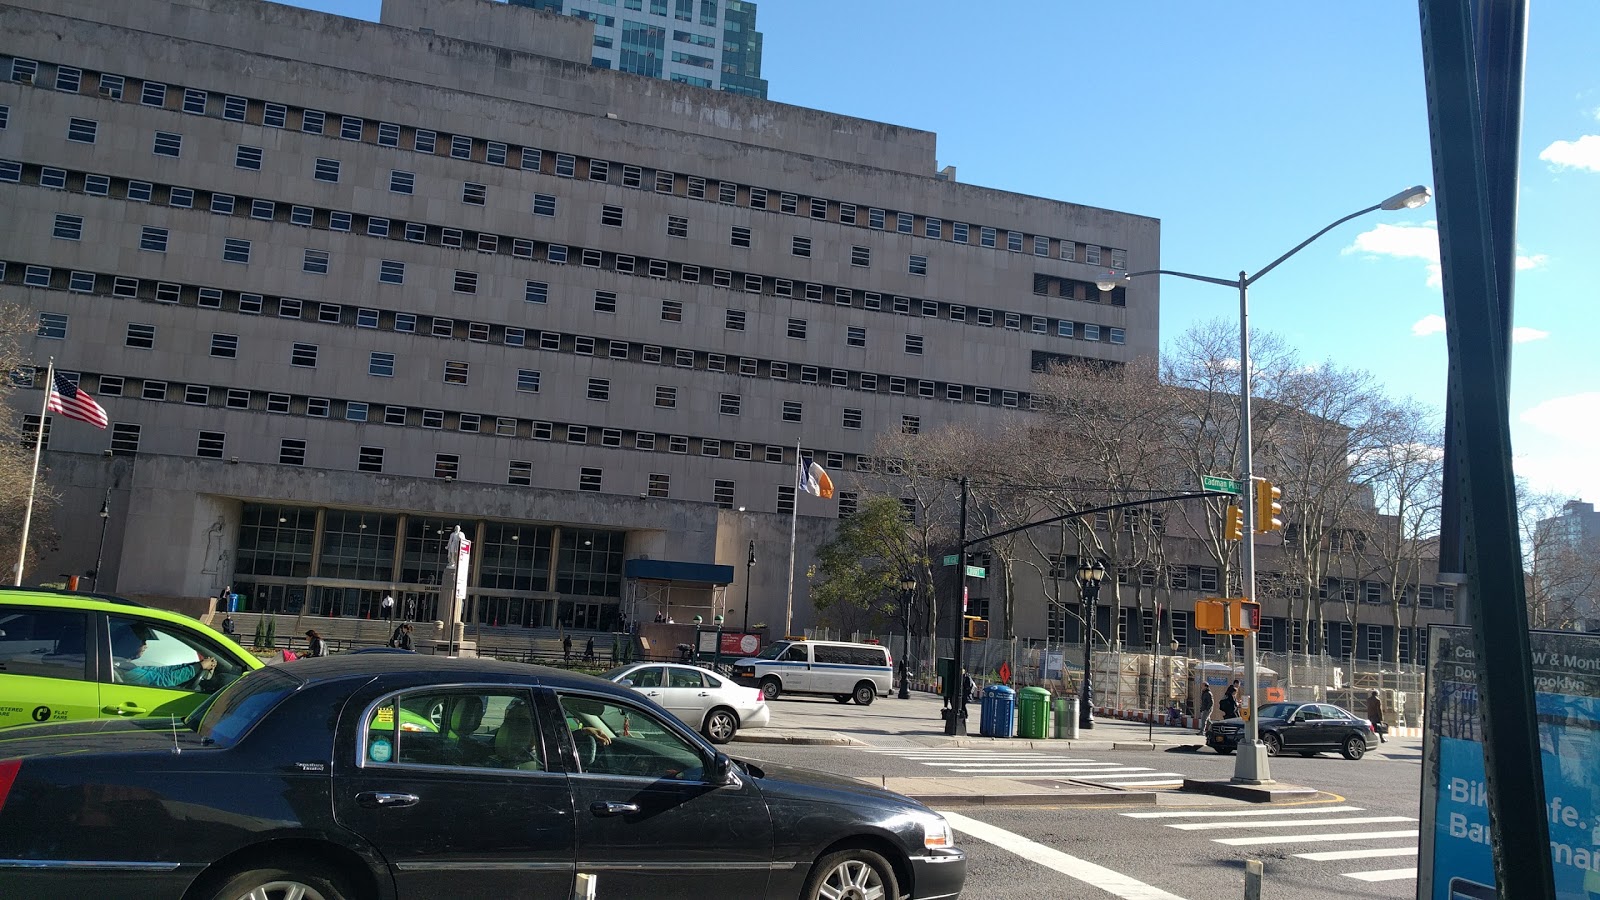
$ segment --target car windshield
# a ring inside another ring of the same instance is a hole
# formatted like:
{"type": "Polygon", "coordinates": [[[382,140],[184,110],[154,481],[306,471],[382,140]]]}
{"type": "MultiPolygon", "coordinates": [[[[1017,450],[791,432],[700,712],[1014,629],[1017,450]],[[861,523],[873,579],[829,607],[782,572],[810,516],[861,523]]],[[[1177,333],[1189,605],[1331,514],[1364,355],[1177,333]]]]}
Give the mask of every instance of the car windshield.
{"type": "Polygon", "coordinates": [[[199,720],[196,731],[205,743],[226,746],[232,745],[282,699],[300,687],[304,683],[275,666],[256,670],[233,682],[209,705],[199,720]]]}
{"type": "Polygon", "coordinates": [[[1301,705],[1294,703],[1270,703],[1261,707],[1260,712],[1260,718],[1287,718],[1301,705]]]}
{"type": "Polygon", "coordinates": [[[779,642],[770,645],[761,651],[756,658],[765,659],[778,659],[791,645],[787,642],[779,642]]]}

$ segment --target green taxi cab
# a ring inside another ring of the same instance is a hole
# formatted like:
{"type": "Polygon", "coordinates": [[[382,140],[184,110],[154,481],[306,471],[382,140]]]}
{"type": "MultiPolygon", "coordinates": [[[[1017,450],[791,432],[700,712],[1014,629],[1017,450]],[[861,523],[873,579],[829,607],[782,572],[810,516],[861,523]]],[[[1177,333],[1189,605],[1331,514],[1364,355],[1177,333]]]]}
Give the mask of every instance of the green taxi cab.
{"type": "Polygon", "coordinates": [[[0,589],[0,727],[89,719],[184,716],[243,672],[262,667],[262,662],[232,640],[189,616],[107,595],[13,587],[0,589]]]}

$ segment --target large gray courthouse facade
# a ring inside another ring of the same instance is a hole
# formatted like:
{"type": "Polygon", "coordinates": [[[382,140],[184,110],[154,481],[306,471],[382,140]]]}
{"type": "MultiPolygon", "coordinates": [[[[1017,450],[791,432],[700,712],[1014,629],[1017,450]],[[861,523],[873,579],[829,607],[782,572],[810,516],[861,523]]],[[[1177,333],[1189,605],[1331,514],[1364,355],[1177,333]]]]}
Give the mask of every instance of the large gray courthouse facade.
{"type": "MultiPolygon", "coordinates": [[[[832,472],[838,498],[799,497],[800,574],[854,494],[877,434],[956,421],[994,424],[1027,408],[1031,366],[1052,356],[1120,360],[1157,352],[1156,281],[1102,294],[1092,282],[1103,269],[1159,265],[1157,220],[962,184],[938,170],[934,134],[591,67],[591,23],[483,0],[385,0],[381,25],[251,0],[12,0],[0,4],[0,298],[38,314],[33,383],[13,393],[12,421],[37,429],[46,358],[101,401],[112,423],[106,431],[51,415],[44,461],[61,501],[50,521],[59,546],[30,563],[29,583],[101,567],[99,588],[149,598],[205,598],[231,583],[249,608],[365,616],[390,591],[434,618],[444,539],[457,526],[476,541],[467,618],[489,624],[613,628],[620,616],[725,611],[736,627],[749,589],[753,622],[782,622],[797,445],[832,472]],[[759,558],[745,585],[749,542],[759,558]]],[[[811,622],[803,574],[796,585],[795,628],[811,622]]]]}

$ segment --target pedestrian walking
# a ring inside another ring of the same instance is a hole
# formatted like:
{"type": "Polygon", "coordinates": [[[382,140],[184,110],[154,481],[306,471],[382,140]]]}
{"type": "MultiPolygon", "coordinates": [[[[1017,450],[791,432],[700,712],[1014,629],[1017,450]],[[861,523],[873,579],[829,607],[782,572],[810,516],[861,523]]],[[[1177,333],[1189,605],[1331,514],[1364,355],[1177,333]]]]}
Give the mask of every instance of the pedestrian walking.
{"type": "Polygon", "coordinates": [[[1200,705],[1198,719],[1198,732],[1203,734],[1208,729],[1214,706],[1214,696],[1208,684],[1202,687],[1200,698],[1200,705]]]}
{"type": "Polygon", "coordinates": [[[1386,741],[1386,734],[1388,726],[1384,719],[1384,714],[1381,697],[1374,689],[1369,695],[1366,702],[1366,716],[1372,724],[1373,729],[1378,734],[1381,743],[1386,741]]]}
{"type": "Polygon", "coordinates": [[[1218,710],[1224,720],[1237,717],[1239,710],[1237,681],[1226,689],[1224,696],[1218,704],[1218,710]]]}
{"type": "Polygon", "coordinates": [[[223,634],[231,638],[236,637],[236,625],[231,615],[226,615],[221,624],[223,634]]]}
{"type": "Polygon", "coordinates": [[[570,635],[564,635],[562,643],[564,663],[570,664],[572,647],[572,640],[570,635]]]}
{"type": "Polygon", "coordinates": [[[235,611],[232,601],[232,596],[231,585],[226,585],[221,591],[217,598],[217,604],[220,611],[229,612],[235,611]]]}
{"type": "Polygon", "coordinates": [[[325,641],[315,629],[311,629],[306,632],[306,636],[308,640],[308,650],[304,655],[307,657],[324,657],[328,655],[328,649],[325,641]]]}
{"type": "Polygon", "coordinates": [[[390,595],[386,594],[382,599],[380,604],[382,612],[382,616],[385,621],[393,621],[395,599],[390,595]]]}
{"type": "Polygon", "coordinates": [[[410,622],[403,622],[397,625],[387,645],[392,648],[414,652],[414,644],[412,635],[413,627],[410,622]]]}
{"type": "Polygon", "coordinates": [[[587,663],[593,663],[596,659],[594,636],[590,636],[587,641],[585,646],[583,659],[587,663]]]}

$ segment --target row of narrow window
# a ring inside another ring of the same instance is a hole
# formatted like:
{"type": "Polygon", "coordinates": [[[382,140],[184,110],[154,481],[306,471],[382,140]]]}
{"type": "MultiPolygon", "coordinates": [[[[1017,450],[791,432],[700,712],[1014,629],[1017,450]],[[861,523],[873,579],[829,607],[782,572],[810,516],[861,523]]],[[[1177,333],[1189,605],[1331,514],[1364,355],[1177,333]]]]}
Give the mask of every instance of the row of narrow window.
{"type": "MultiPolygon", "coordinates": [[[[424,129],[191,88],[55,64],[55,89],[78,94],[93,75],[99,96],[118,102],[133,93],[142,105],[287,129],[292,117],[302,132],[434,155],[443,151],[452,158],[504,167],[515,167],[560,177],[579,178],[610,183],[613,162],[509,143],[424,129]]],[[[915,235],[918,219],[923,223],[921,237],[943,241],[947,224],[953,243],[969,243],[971,230],[978,230],[978,246],[999,249],[999,235],[1005,234],[1005,250],[1022,253],[1029,249],[1035,255],[1127,269],[1126,251],[1014,231],[871,207],[862,218],[859,205],[627,164],[621,164],[623,186],[726,204],[743,203],[753,209],[771,210],[774,196],[778,213],[800,215],[803,207],[810,218],[885,231],[892,216],[896,232],[915,235]]],[[[40,85],[40,61],[13,57],[8,63],[12,82],[40,85]]]]}

